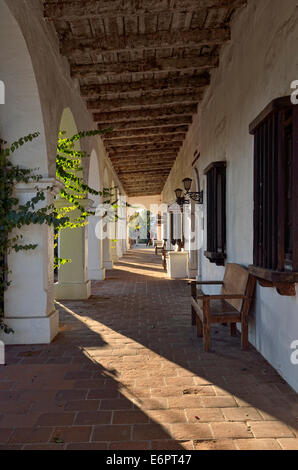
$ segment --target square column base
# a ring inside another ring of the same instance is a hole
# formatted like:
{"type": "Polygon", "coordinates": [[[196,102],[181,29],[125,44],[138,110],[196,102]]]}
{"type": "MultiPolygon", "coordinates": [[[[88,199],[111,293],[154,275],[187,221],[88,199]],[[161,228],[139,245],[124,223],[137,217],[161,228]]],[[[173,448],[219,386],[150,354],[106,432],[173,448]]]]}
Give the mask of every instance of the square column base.
{"type": "Polygon", "coordinates": [[[189,278],[195,278],[197,277],[198,269],[193,268],[189,268],[189,278]]]}
{"type": "Polygon", "coordinates": [[[54,294],[56,300],[79,300],[88,299],[91,295],[91,283],[92,282],[88,281],[83,283],[58,283],[60,282],[54,284],[54,294]]]}
{"type": "Polygon", "coordinates": [[[58,332],[59,324],[59,312],[55,310],[48,316],[41,317],[17,318],[10,317],[3,319],[6,325],[14,330],[14,333],[8,334],[1,332],[0,335],[0,339],[6,345],[40,344],[49,344],[54,339],[58,332]]]}
{"type": "Polygon", "coordinates": [[[168,253],[167,266],[168,277],[174,279],[180,279],[187,278],[189,277],[188,260],[188,252],[178,252],[172,251],[168,253]]]}
{"type": "Polygon", "coordinates": [[[103,262],[104,269],[109,270],[113,269],[113,261],[105,261],[107,262],[103,262]]]}
{"type": "Polygon", "coordinates": [[[89,268],[88,270],[88,274],[89,280],[105,280],[105,268],[96,268],[92,269],[89,268]]]}

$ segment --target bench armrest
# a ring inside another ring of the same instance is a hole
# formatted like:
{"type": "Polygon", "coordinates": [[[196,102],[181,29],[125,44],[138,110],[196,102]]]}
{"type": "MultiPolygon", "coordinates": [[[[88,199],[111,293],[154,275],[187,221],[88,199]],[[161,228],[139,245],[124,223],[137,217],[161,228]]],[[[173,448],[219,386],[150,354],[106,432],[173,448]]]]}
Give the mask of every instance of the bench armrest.
{"type": "Polygon", "coordinates": [[[225,283],[222,281],[190,281],[190,284],[193,285],[222,285],[225,283]]]}
{"type": "Polygon", "coordinates": [[[205,295],[198,295],[197,298],[200,299],[204,299],[213,300],[224,299],[222,300],[229,299],[233,299],[237,300],[239,299],[245,300],[249,300],[251,299],[249,296],[237,294],[227,294],[211,295],[207,295],[203,294],[205,295]]]}

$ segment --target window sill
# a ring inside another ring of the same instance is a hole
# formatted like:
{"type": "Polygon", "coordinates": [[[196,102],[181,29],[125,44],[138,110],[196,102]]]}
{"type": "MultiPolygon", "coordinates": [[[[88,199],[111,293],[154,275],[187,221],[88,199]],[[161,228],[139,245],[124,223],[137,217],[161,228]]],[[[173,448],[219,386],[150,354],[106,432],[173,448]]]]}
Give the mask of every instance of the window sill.
{"type": "Polygon", "coordinates": [[[215,263],[218,266],[224,266],[225,264],[226,255],[225,253],[221,253],[215,252],[206,251],[205,250],[204,255],[211,263],[215,263]]]}
{"type": "Polygon", "coordinates": [[[298,272],[284,271],[275,271],[266,269],[252,265],[248,267],[249,272],[256,277],[259,283],[263,287],[268,287],[275,288],[280,295],[285,296],[296,296],[296,288],[295,284],[298,283],[298,272]]]}

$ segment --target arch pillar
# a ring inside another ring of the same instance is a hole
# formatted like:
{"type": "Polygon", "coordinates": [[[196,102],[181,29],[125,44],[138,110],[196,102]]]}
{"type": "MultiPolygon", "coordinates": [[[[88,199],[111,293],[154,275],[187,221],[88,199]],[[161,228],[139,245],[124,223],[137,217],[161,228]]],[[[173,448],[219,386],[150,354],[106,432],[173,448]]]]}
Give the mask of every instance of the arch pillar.
{"type": "Polygon", "coordinates": [[[189,249],[189,276],[192,278],[196,278],[198,271],[198,256],[197,233],[197,222],[196,218],[197,214],[196,208],[197,206],[195,202],[191,201],[190,205],[189,224],[189,239],[188,243],[189,249]]]}
{"type": "MultiPolygon", "coordinates": [[[[194,202],[196,201],[191,200],[190,206],[189,235],[189,275],[191,278],[195,278],[198,276],[199,266],[199,239],[198,241],[199,232],[200,206],[194,202]]],[[[199,174],[197,168],[194,168],[192,173],[193,181],[192,185],[193,187],[193,191],[197,192],[201,191],[200,186],[199,174]]]]}
{"type": "MultiPolygon", "coordinates": [[[[105,269],[103,266],[103,246],[100,227],[101,225],[101,213],[100,209],[101,201],[101,197],[97,195],[90,195],[90,199],[94,201],[91,210],[95,214],[88,217],[88,280],[105,280],[105,269]]],[[[91,154],[89,170],[89,176],[88,181],[89,187],[97,191],[101,188],[100,181],[100,176],[98,160],[96,152],[93,150],[91,154]]]]}
{"type": "MultiPolygon", "coordinates": [[[[102,241],[103,257],[103,267],[106,271],[113,268],[113,262],[111,250],[111,245],[110,241],[109,236],[104,236],[104,237],[102,241]]],[[[106,223],[103,227],[103,229],[104,235],[109,235],[109,231],[106,223]]]]}
{"type": "MultiPolygon", "coordinates": [[[[119,258],[118,253],[118,242],[117,235],[118,224],[117,220],[114,220],[110,222],[110,235],[111,233],[110,240],[110,250],[111,256],[113,263],[117,262],[119,258]]],[[[119,199],[118,198],[118,191],[116,188],[115,193],[115,200],[119,199]]],[[[112,188],[116,187],[115,186],[114,181],[112,181],[112,188]]]]}
{"type": "MultiPolygon", "coordinates": [[[[88,280],[105,280],[105,269],[103,265],[103,241],[98,236],[98,225],[101,224],[100,217],[96,215],[92,216],[89,216],[88,233],[88,280]]],[[[96,207],[92,207],[91,210],[96,212],[96,207]]]]}
{"type": "MultiPolygon", "coordinates": [[[[37,189],[44,191],[45,199],[38,207],[52,203],[54,196],[54,190],[46,189],[51,187],[59,189],[59,185],[49,173],[50,160],[54,161],[55,155],[47,154],[47,144],[38,86],[30,55],[22,32],[7,3],[0,0],[0,62],[3,66],[1,70],[1,79],[5,85],[5,103],[1,104],[0,125],[0,135],[2,139],[12,142],[34,131],[40,131],[40,136],[24,146],[13,154],[10,160],[24,168],[38,168],[37,172],[44,177],[38,182],[25,184],[19,182],[15,187],[15,195],[20,204],[26,204],[32,197],[36,195],[37,189]]],[[[0,340],[7,344],[46,344],[51,342],[58,332],[59,315],[54,306],[53,277],[53,229],[47,225],[31,225],[21,227],[20,232],[23,236],[22,243],[37,245],[34,250],[14,252],[8,253],[7,262],[10,272],[8,276],[11,283],[4,295],[4,321],[15,333],[7,335],[0,330],[0,340]]]]}
{"type": "MultiPolygon", "coordinates": [[[[66,228],[61,231],[58,244],[58,253],[60,258],[71,259],[71,262],[61,266],[58,271],[58,281],[55,285],[55,296],[56,300],[63,299],[71,300],[76,299],[86,299],[90,297],[91,293],[91,283],[88,277],[88,226],[78,227],[74,229],[66,228]]],[[[88,209],[91,201],[88,198],[80,202],[82,206],[88,209]]],[[[74,220],[81,213],[76,210],[70,213],[70,218],[74,220]]],[[[66,201],[60,199],[56,201],[56,206],[65,207],[66,201]]]]}
{"type": "MultiPolygon", "coordinates": [[[[53,228],[45,224],[41,226],[32,224],[22,228],[22,244],[37,244],[36,249],[27,251],[13,252],[8,255],[7,263],[11,272],[11,284],[5,293],[4,304],[5,316],[4,320],[7,325],[14,330],[14,334],[6,334],[0,333],[0,339],[6,344],[47,344],[51,342],[58,332],[59,320],[59,315],[54,306],[53,273],[53,263],[54,241],[53,228]]],[[[52,204],[54,197],[54,192],[46,189],[50,186],[55,187],[58,192],[59,186],[54,178],[42,179],[39,183],[25,184],[17,184],[14,192],[22,205],[36,195],[36,188],[44,191],[46,198],[44,205],[52,204]]]]}
{"type": "MultiPolygon", "coordinates": [[[[71,259],[71,262],[60,266],[58,270],[58,281],[55,285],[55,299],[67,299],[71,300],[80,299],[86,299],[90,297],[91,293],[91,283],[88,278],[88,226],[72,228],[65,228],[59,233],[58,248],[58,258],[71,259]]],[[[70,109],[66,108],[62,115],[60,126],[60,130],[66,133],[69,138],[76,134],[78,131],[73,115],[70,109]]],[[[58,198],[55,203],[57,207],[64,207],[69,206],[73,205],[63,198],[58,198]]],[[[70,221],[73,221],[80,216],[80,211],[77,209],[69,212],[70,221]]],[[[87,198],[79,201],[85,209],[89,209],[93,202],[87,198]]],[[[75,144],[75,150],[81,150],[79,142],[75,144]]]]}

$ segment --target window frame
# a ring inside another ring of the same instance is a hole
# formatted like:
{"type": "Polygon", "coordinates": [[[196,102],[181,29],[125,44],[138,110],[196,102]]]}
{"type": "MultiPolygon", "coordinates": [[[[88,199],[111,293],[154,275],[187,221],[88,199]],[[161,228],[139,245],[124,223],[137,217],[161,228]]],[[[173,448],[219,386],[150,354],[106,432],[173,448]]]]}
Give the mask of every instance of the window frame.
{"type": "Polygon", "coordinates": [[[298,107],[292,104],[289,96],[273,100],[249,126],[249,133],[254,136],[254,242],[253,265],[249,266],[250,272],[256,276],[263,287],[276,287],[280,295],[296,295],[295,284],[298,280],[298,187],[297,183],[298,179],[298,107]],[[290,152],[292,156],[291,169],[291,197],[289,193],[287,167],[289,154],[287,152],[286,137],[291,127],[290,141],[292,146],[290,152]],[[286,267],[286,252],[287,238],[291,240],[292,254],[292,269],[289,269],[290,263],[286,267]],[[286,227],[287,223],[292,228],[292,232],[288,235],[286,227]],[[289,211],[289,199],[290,201],[291,211],[289,211]],[[260,188],[262,189],[264,195],[261,195],[260,188]]]}
{"type": "Polygon", "coordinates": [[[227,161],[217,161],[212,163],[205,168],[204,173],[207,177],[207,250],[204,252],[204,256],[212,263],[214,263],[218,266],[225,266],[226,252],[226,173],[227,161]],[[221,180],[221,186],[219,191],[219,183],[221,180]]]}

